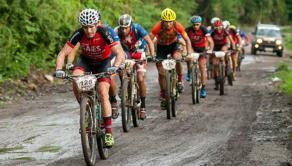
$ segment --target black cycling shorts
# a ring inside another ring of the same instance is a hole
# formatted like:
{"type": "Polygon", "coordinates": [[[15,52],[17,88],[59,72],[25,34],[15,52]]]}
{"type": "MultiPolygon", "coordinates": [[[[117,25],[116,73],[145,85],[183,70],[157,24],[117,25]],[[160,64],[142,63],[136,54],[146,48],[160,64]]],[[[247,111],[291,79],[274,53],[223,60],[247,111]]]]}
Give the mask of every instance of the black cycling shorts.
{"type": "Polygon", "coordinates": [[[167,59],[167,55],[170,54],[172,55],[175,51],[179,51],[180,50],[179,47],[179,43],[177,42],[175,42],[169,45],[163,45],[157,44],[157,59],[167,59]]]}

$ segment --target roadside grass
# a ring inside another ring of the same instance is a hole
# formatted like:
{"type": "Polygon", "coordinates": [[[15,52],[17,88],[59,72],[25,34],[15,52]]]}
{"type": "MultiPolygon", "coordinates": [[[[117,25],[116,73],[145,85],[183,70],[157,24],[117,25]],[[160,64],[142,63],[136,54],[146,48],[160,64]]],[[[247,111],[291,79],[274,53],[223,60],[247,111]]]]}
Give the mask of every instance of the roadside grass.
{"type": "Polygon", "coordinates": [[[0,148],[0,154],[9,152],[23,149],[24,147],[22,145],[18,145],[14,147],[6,147],[0,148]]]}
{"type": "Polygon", "coordinates": [[[35,158],[26,156],[21,157],[15,158],[12,160],[23,160],[28,161],[37,160],[35,158]]]}
{"type": "Polygon", "coordinates": [[[37,136],[32,136],[28,138],[23,141],[25,143],[32,143],[32,140],[41,135],[35,135],[37,136]]]}
{"type": "Polygon", "coordinates": [[[35,152],[49,152],[53,153],[57,152],[61,150],[61,147],[60,146],[46,145],[41,147],[35,152]]]}
{"type": "Polygon", "coordinates": [[[282,27],[281,29],[283,36],[285,47],[286,48],[292,50],[292,27],[290,26],[284,26],[286,27],[282,27]]]}
{"type": "Polygon", "coordinates": [[[286,63],[283,63],[279,64],[276,70],[276,76],[280,78],[282,81],[281,86],[280,84],[280,89],[284,92],[290,95],[292,95],[292,69],[289,69],[288,64],[286,63]]]}

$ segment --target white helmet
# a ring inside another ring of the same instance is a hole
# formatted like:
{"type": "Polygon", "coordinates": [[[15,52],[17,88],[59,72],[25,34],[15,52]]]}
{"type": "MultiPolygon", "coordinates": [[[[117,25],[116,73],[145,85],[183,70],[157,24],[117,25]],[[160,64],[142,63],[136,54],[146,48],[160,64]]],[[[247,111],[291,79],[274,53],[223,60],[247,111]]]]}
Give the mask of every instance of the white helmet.
{"type": "Polygon", "coordinates": [[[211,22],[211,25],[215,22],[221,19],[217,17],[213,17],[210,22],[211,22]]]}
{"type": "Polygon", "coordinates": [[[97,10],[93,9],[84,9],[84,10],[80,12],[79,17],[79,21],[82,26],[91,25],[93,25],[97,23],[100,19],[100,14],[97,10]]]}
{"type": "Polygon", "coordinates": [[[224,30],[225,29],[229,27],[230,26],[230,22],[226,20],[222,22],[224,23],[222,23],[223,25],[224,30]]]}
{"type": "Polygon", "coordinates": [[[118,22],[120,27],[127,27],[131,25],[132,21],[132,17],[131,16],[127,14],[124,14],[119,17],[119,22],[118,22]]]}

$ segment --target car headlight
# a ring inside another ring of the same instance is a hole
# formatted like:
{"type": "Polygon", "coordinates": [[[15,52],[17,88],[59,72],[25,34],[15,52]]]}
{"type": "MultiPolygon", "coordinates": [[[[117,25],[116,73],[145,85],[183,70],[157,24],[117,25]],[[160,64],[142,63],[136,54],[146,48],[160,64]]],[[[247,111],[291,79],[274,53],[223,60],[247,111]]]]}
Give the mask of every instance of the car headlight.
{"type": "Polygon", "coordinates": [[[282,41],[280,40],[276,40],[276,45],[281,45],[282,43],[282,41]]]}
{"type": "Polygon", "coordinates": [[[257,39],[256,42],[260,44],[264,41],[261,39],[257,39]]]}

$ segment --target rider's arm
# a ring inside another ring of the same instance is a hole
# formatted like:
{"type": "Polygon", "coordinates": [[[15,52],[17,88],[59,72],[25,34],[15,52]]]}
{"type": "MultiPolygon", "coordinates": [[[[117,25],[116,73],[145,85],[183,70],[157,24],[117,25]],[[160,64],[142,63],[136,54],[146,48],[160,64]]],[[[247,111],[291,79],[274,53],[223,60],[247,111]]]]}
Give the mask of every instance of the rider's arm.
{"type": "Polygon", "coordinates": [[[235,49],[235,44],[231,36],[232,35],[227,35],[227,39],[228,39],[232,49],[235,49]]]}
{"type": "Polygon", "coordinates": [[[65,45],[59,53],[57,57],[56,64],[56,70],[59,70],[63,68],[65,57],[69,55],[75,46],[78,44],[82,37],[84,33],[81,29],[77,29],[79,30],[75,31],[70,39],[65,45]]]}
{"type": "Polygon", "coordinates": [[[150,55],[153,56],[154,56],[155,52],[154,54],[154,45],[149,35],[146,35],[144,38],[144,39],[147,43],[148,48],[149,46],[150,55]]]}
{"type": "Polygon", "coordinates": [[[189,54],[193,52],[193,51],[192,47],[191,42],[187,34],[184,29],[185,29],[180,23],[176,22],[176,26],[177,30],[181,35],[185,41],[186,42],[187,54],[189,54]]]}
{"type": "Polygon", "coordinates": [[[113,66],[117,67],[121,65],[125,59],[126,56],[125,53],[122,48],[120,42],[118,42],[118,43],[111,47],[111,50],[114,54],[116,56],[113,66]]]}
{"type": "Polygon", "coordinates": [[[70,51],[71,52],[73,48],[71,47],[66,43],[64,47],[62,48],[57,57],[56,62],[56,70],[60,70],[62,69],[64,64],[65,58],[69,53],[70,55],[70,51]]]}
{"type": "Polygon", "coordinates": [[[212,37],[209,35],[210,36],[206,36],[207,41],[209,44],[208,45],[210,50],[213,50],[214,48],[214,43],[212,37]]]}
{"type": "Polygon", "coordinates": [[[72,64],[75,58],[80,47],[80,43],[78,42],[71,52],[69,54],[67,58],[67,63],[71,63],[72,64]]]}

